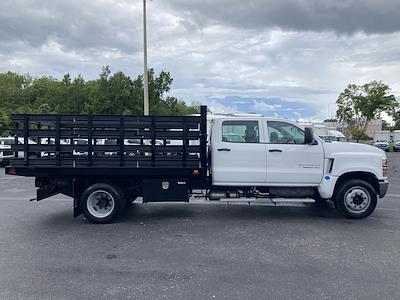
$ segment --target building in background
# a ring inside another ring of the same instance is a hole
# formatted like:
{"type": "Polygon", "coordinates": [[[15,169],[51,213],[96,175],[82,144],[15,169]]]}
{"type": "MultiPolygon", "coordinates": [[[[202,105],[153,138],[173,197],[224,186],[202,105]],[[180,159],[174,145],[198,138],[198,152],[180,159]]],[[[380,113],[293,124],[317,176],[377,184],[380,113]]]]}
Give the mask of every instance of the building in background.
{"type": "Polygon", "coordinates": [[[374,135],[373,136],[374,141],[379,142],[386,142],[391,143],[400,141],[400,130],[391,131],[387,130],[383,131],[382,130],[380,131],[375,131],[374,135]]]}
{"type": "Polygon", "coordinates": [[[370,121],[367,127],[366,132],[367,135],[375,140],[375,136],[377,132],[382,132],[383,128],[383,120],[381,119],[375,119],[370,121]]]}
{"type": "Polygon", "coordinates": [[[325,121],[321,124],[323,124],[330,130],[338,130],[342,132],[344,131],[344,128],[348,127],[343,122],[333,121],[325,121]]]}
{"type": "MultiPolygon", "coordinates": [[[[315,134],[323,138],[328,137],[339,136],[340,132],[340,139],[343,139],[347,128],[348,127],[346,123],[335,121],[327,121],[323,122],[298,122],[305,127],[309,127],[313,129],[315,134]],[[332,133],[335,132],[335,134],[332,133]]],[[[400,141],[400,130],[398,133],[387,131],[383,131],[383,119],[375,119],[370,121],[366,129],[366,133],[369,137],[374,139],[376,141],[380,140],[385,141],[391,142],[396,141],[400,141]]]]}

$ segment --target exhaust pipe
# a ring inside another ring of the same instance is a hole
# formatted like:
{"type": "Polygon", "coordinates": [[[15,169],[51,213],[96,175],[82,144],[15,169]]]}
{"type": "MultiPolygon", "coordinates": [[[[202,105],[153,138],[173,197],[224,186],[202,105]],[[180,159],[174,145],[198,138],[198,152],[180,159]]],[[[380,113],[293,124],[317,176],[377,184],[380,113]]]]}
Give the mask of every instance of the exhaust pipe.
{"type": "Polygon", "coordinates": [[[240,198],[240,195],[238,191],[210,191],[208,195],[208,198],[211,200],[219,200],[225,198],[240,198]]]}
{"type": "Polygon", "coordinates": [[[210,191],[208,195],[209,200],[213,200],[214,201],[219,200],[223,198],[226,198],[227,196],[225,191],[210,191]]]}

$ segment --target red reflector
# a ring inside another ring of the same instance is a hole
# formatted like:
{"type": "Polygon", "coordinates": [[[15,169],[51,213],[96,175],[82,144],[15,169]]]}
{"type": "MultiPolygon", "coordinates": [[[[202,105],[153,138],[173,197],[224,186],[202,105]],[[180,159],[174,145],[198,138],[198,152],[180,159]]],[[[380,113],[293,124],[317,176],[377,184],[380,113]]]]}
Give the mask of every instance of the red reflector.
{"type": "Polygon", "coordinates": [[[6,169],[6,172],[7,174],[16,175],[16,168],[10,168],[6,169]]]}

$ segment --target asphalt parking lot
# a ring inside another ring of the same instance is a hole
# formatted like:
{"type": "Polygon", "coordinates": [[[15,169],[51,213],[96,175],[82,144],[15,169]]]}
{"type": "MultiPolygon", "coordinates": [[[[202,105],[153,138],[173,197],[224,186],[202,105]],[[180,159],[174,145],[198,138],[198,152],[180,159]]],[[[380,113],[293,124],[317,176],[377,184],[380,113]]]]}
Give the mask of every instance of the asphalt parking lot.
{"type": "Polygon", "coordinates": [[[274,207],[241,205],[167,204],[136,205],[118,223],[107,225],[93,225],[82,218],[72,219],[72,200],[61,196],[39,202],[30,203],[28,199],[35,196],[33,179],[7,176],[0,169],[0,299],[222,299],[400,299],[400,153],[388,153],[391,185],[388,196],[380,201],[374,214],[366,220],[345,220],[331,207],[319,209],[312,206],[296,207],[274,207]]]}

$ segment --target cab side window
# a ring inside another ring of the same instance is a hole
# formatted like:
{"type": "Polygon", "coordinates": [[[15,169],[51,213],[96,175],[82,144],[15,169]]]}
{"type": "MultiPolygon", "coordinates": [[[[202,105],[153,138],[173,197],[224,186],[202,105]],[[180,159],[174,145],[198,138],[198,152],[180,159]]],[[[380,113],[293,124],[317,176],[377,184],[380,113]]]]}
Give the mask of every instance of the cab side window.
{"type": "Polygon", "coordinates": [[[259,143],[259,128],[258,121],[224,121],[222,125],[222,141],[226,142],[237,143],[259,143]]]}
{"type": "Polygon", "coordinates": [[[280,121],[268,121],[267,124],[269,140],[269,144],[304,144],[305,138],[304,131],[292,124],[286,122],[280,121]]]}

